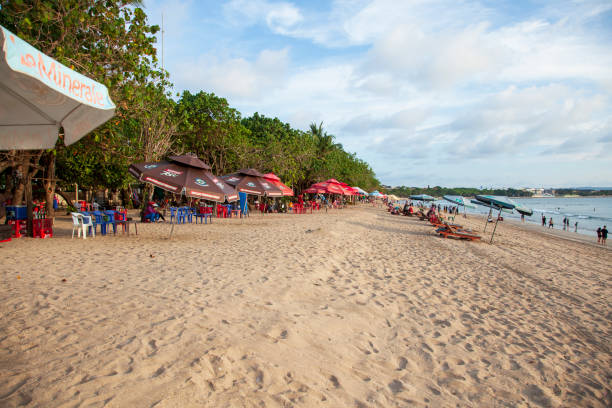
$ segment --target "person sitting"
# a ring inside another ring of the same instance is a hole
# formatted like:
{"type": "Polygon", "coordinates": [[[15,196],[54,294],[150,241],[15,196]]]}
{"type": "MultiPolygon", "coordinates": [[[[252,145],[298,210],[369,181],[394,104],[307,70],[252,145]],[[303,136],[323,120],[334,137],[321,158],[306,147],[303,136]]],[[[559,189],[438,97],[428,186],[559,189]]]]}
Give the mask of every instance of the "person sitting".
{"type": "Polygon", "coordinates": [[[157,211],[155,206],[158,205],[153,202],[149,202],[149,203],[144,213],[144,220],[148,220],[148,221],[153,223],[158,221],[161,216],[161,214],[157,211]]]}

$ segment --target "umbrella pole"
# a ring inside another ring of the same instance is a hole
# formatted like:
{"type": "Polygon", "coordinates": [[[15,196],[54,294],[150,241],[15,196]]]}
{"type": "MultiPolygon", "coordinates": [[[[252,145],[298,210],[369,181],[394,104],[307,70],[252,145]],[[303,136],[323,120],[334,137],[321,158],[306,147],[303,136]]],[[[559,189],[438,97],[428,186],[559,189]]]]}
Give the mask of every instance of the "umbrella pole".
{"type": "Polygon", "coordinates": [[[173,233],[175,223],[174,225],[174,223],[172,219],[171,220],[171,229],[169,237],[169,239],[171,238],[173,233]]]}
{"type": "Polygon", "coordinates": [[[491,207],[489,213],[485,222],[485,228],[484,226],[483,232],[486,232],[486,228],[488,223],[488,219],[490,218],[492,212],[492,208],[491,207]]]}
{"type": "Polygon", "coordinates": [[[498,223],[500,218],[502,208],[500,206],[500,209],[498,215],[491,238],[490,243],[490,245],[493,241],[493,239],[496,229],[498,223]]]}

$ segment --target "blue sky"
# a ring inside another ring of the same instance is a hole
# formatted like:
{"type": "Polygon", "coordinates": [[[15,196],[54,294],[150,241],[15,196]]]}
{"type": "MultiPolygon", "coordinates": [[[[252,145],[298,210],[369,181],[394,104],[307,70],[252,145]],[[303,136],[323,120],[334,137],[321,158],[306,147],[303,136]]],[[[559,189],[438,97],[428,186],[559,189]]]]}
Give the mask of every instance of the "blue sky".
{"type": "Polygon", "coordinates": [[[202,1],[194,0],[144,0],[149,22],[160,25],[164,12],[164,64],[178,93],[183,90],[215,92],[247,117],[256,112],[290,123],[295,128],[306,130],[311,122],[322,122],[344,147],[369,163],[383,184],[395,185],[490,186],[498,187],[612,185],[612,1],[391,0],[283,1],[263,0],[202,1]]]}

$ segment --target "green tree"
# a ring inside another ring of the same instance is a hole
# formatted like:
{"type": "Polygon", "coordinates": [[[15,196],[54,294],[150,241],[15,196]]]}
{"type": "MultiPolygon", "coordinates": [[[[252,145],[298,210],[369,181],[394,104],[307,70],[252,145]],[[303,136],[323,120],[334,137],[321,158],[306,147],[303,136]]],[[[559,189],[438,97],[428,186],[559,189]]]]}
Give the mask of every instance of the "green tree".
{"type": "MultiPolygon", "coordinates": [[[[108,162],[100,159],[109,158],[116,153],[118,146],[130,146],[124,132],[124,121],[134,119],[133,107],[142,96],[139,87],[152,81],[163,81],[167,77],[156,68],[155,34],[160,28],[148,25],[144,11],[136,5],[140,2],[128,1],[65,0],[56,2],[33,0],[0,0],[0,23],[38,49],[77,71],[106,85],[109,89],[111,97],[117,106],[116,118],[96,130],[81,142],[86,145],[75,149],[82,161],[78,166],[88,174],[95,174],[95,168],[108,167],[108,162]]],[[[53,168],[56,153],[49,150],[46,161],[53,168]]],[[[50,213],[53,190],[48,188],[47,205],[50,213]]],[[[32,171],[38,171],[38,163],[31,165],[32,171]]],[[[47,171],[47,178],[54,178],[53,172],[47,171]]],[[[22,156],[31,154],[23,151],[22,156]]]]}
{"type": "Polygon", "coordinates": [[[179,123],[177,136],[174,141],[173,150],[180,153],[192,152],[196,154],[210,165],[217,174],[224,174],[234,170],[246,163],[250,151],[247,131],[241,123],[241,113],[230,107],[226,99],[217,96],[211,93],[201,92],[194,94],[184,91],[176,106],[175,110],[179,123]]]}

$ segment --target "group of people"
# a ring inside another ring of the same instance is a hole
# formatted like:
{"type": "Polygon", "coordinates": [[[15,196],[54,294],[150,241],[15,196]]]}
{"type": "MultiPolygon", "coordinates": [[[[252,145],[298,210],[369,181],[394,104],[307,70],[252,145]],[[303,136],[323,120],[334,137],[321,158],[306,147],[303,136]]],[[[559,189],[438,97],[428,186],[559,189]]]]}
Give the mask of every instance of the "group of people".
{"type": "MultiPolygon", "coordinates": [[[[571,227],[570,226],[570,220],[567,216],[563,220],[563,230],[565,230],[569,231],[571,227]]],[[[552,216],[548,219],[548,228],[554,228],[554,222],[552,216]]],[[[546,228],[546,223],[547,219],[545,215],[543,213],[542,216],[542,226],[546,228]]],[[[574,224],[574,228],[575,228],[574,232],[577,232],[578,221],[577,223],[577,220],[574,224]]]]}
{"type": "Polygon", "coordinates": [[[606,245],[606,243],[608,232],[607,228],[604,224],[603,228],[598,228],[597,231],[598,243],[603,244],[601,245],[606,245]]]}

